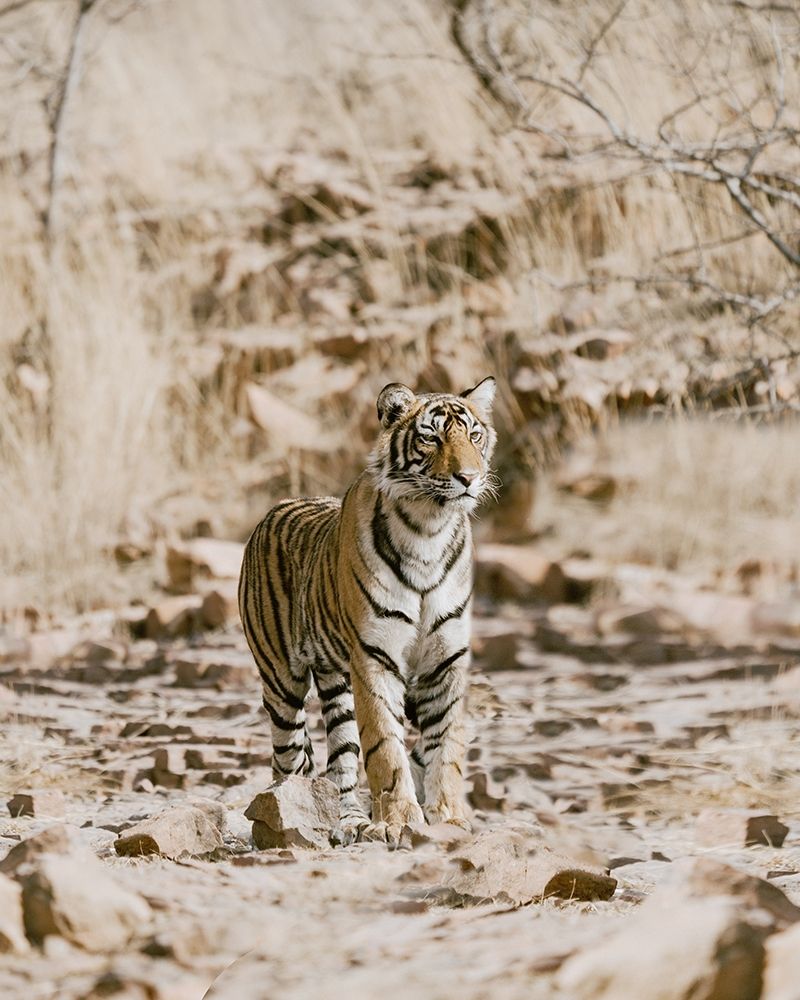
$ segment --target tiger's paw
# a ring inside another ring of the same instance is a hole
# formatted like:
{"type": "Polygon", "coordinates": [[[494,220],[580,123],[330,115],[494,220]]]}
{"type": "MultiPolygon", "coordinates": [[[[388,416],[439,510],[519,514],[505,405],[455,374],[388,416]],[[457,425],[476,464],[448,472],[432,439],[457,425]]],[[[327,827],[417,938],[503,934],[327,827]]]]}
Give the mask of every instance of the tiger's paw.
{"type": "Polygon", "coordinates": [[[365,839],[365,832],[373,825],[365,812],[350,812],[340,817],[339,822],[332,832],[330,840],[333,846],[348,846],[365,839]]]}
{"type": "Polygon", "coordinates": [[[362,836],[362,840],[382,841],[394,847],[398,846],[404,829],[409,828],[421,827],[424,823],[424,816],[421,808],[417,802],[393,799],[384,793],[377,807],[373,804],[373,813],[381,817],[373,821],[362,836]]]}
{"type": "Polygon", "coordinates": [[[390,848],[396,848],[405,842],[403,838],[408,836],[409,826],[405,824],[401,825],[392,825],[382,820],[369,824],[367,828],[360,834],[359,842],[373,842],[384,843],[390,848]]]}
{"type": "Polygon", "coordinates": [[[449,805],[443,802],[439,802],[425,808],[425,817],[429,825],[440,823],[447,823],[458,827],[468,832],[472,831],[472,825],[470,821],[464,813],[464,807],[460,804],[455,806],[449,805]]]}

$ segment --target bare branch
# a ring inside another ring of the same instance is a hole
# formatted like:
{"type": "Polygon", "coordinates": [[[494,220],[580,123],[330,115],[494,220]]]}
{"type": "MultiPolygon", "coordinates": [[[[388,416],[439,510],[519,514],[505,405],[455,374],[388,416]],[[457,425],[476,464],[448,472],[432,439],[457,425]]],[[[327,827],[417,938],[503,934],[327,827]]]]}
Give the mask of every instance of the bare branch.
{"type": "Polygon", "coordinates": [[[755,208],[742,189],[742,180],[737,177],[725,176],[724,181],[725,185],[731,196],[753,222],[782,254],[788,260],[796,266],[800,268],[800,255],[791,249],[770,225],[759,210],[755,208]]]}
{"type": "Polygon", "coordinates": [[[630,0],[621,0],[601,25],[595,36],[591,39],[578,73],[578,84],[582,83],[585,75],[592,63],[595,54],[599,46],[623,12],[629,1],[630,0]]]}
{"type": "Polygon", "coordinates": [[[52,242],[55,201],[62,174],[62,128],[64,115],[71,94],[76,86],[79,74],[86,16],[95,4],[95,0],[80,0],[80,5],[77,11],[71,30],[69,47],[64,69],[51,100],[48,117],[50,138],[48,152],[48,178],[46,203],[43,215],[43,223],[49,246],[52,242]]]}

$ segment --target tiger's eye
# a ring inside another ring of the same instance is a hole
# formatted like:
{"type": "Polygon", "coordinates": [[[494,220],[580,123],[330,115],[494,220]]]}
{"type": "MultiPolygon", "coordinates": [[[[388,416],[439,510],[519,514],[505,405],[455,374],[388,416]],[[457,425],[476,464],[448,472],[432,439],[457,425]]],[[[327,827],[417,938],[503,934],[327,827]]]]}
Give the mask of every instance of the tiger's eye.
{"type": "Polygon", "coordinates": [[[481,429],[476,428],[471,431],[470,435],[470,439],[475,443],[480,443],[483,437],[483,433],[481,429]]]}

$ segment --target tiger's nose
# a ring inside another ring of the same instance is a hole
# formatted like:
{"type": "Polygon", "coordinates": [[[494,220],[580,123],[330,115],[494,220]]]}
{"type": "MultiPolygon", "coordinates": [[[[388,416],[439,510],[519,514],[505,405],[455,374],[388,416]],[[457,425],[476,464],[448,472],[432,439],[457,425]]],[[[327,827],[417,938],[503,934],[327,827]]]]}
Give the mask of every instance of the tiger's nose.
{"type": "Polygon", "coordinates": [[[454,474],[454,478],[463,485],[468,488],[478,477],[479,473],[477,471],[467,470],[463,470],[454,474]]]}

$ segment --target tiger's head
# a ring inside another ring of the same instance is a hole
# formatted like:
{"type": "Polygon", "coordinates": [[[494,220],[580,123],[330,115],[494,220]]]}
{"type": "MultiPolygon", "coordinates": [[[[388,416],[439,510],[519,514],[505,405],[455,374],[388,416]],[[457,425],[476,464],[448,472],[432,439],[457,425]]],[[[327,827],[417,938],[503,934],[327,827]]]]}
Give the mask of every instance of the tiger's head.
{"type": "Polygon", "coordinates": [[[490,464],[497,437],[492,422],[492,407],[496,390],[495,378],[487,377],[474,387],[459,394],[433,393],[416,394],[404,384],[391,383],[383,388],[377,399],[377,408],[382,430],[369,462],[379,489],[391,497],[427,500],[440,506],[453,505],[471,512],[485,493],[493,493],[496,480],[491,473],[490,464]]]}

